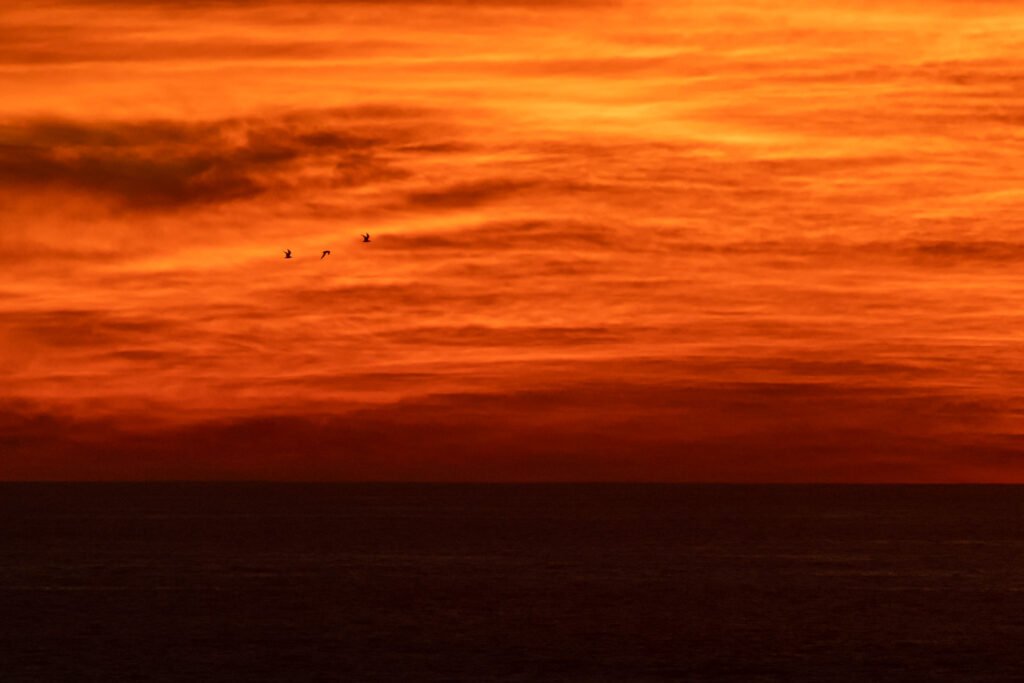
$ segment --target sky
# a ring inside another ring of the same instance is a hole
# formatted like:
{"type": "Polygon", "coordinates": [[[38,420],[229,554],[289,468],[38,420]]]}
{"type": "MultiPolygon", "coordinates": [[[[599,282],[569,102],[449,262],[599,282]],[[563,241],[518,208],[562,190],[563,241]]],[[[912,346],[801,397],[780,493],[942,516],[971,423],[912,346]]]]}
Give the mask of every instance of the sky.
{"type": "Polygon", "coordinates": [[[1024,69],[1024,7],[1011,0],[768,1],[438,0],[48,0],[0,7],[0,480],[268,479],[273,480],[862,482],[1024,482],[1024,69]]]}

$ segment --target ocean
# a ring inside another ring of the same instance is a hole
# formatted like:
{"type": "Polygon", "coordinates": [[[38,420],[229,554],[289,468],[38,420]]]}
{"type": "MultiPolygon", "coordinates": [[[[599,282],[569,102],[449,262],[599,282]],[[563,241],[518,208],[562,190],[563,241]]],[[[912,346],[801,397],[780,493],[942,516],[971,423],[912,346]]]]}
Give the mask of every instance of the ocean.
{"type": "Polygon", "coordinates": [[[0,484],[0,681],[19,681],[1024,681],[1024,487],[997,486],[466,485],[153,483],[149,484],[0,484]]]}

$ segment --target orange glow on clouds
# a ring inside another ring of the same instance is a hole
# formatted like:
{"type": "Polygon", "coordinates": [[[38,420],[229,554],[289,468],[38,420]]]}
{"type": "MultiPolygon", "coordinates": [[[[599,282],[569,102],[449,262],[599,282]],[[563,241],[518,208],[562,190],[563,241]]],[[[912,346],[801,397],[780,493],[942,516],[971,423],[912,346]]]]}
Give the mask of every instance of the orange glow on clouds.
{"type": "Polygon", "coordinates": [[[1008,1],[776,2],[350,2],[57,0],[0,7],[0,460],[0,479],[197,478],[496,480],[1024,481],[1022,410],[1024,163],[1020,56],[1024,8],[1008,1]]]}

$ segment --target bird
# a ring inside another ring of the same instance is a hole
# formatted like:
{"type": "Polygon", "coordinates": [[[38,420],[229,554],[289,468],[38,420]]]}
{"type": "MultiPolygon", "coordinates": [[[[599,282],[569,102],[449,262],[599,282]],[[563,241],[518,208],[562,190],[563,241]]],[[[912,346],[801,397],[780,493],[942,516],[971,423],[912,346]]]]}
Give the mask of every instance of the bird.
{"type": "Polygon", "coordinates": [[[288,249],[284,251],[285,256],[283,257],[286,259],[291,259],[292,257],[292,253],[290,249],[288,249]]]}
{"type": "Polygon", "coordinates": [[[327,256],[331,254],[331,251],[329,250],[324,250],[322,253],[321,260],[327,256]]]}
{"type": "Polygon", "coordinates": [[[370,234],[368,233],[364,233],[363,235],[362,233],[363,242],[366,243],[370,242],[370,234]]]}

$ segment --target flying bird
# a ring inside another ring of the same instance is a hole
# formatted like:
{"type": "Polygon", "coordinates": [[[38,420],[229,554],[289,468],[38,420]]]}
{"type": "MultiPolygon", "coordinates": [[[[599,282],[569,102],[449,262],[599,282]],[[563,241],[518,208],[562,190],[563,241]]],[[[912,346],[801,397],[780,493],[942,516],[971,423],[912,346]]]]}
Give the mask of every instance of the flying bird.
{"type": "Polygon", "coordinates": [[[284,251],[285,256],[283,257],[286,259],[291,259],[292,257],[292,250],[288,249],[284,251]]]}
{"type": "Polygon", "coordinates": [[[370,242],[370,234],[368,233],[364,233],[363,235],[362,233],[363,242],[366,243],[370,242]]]}
{"type": "Polygon", "coordinates": [[[322,253],[321,260],[327,256],[331,254],[331,251],[329,250],[324,250],[322,253]]]}

